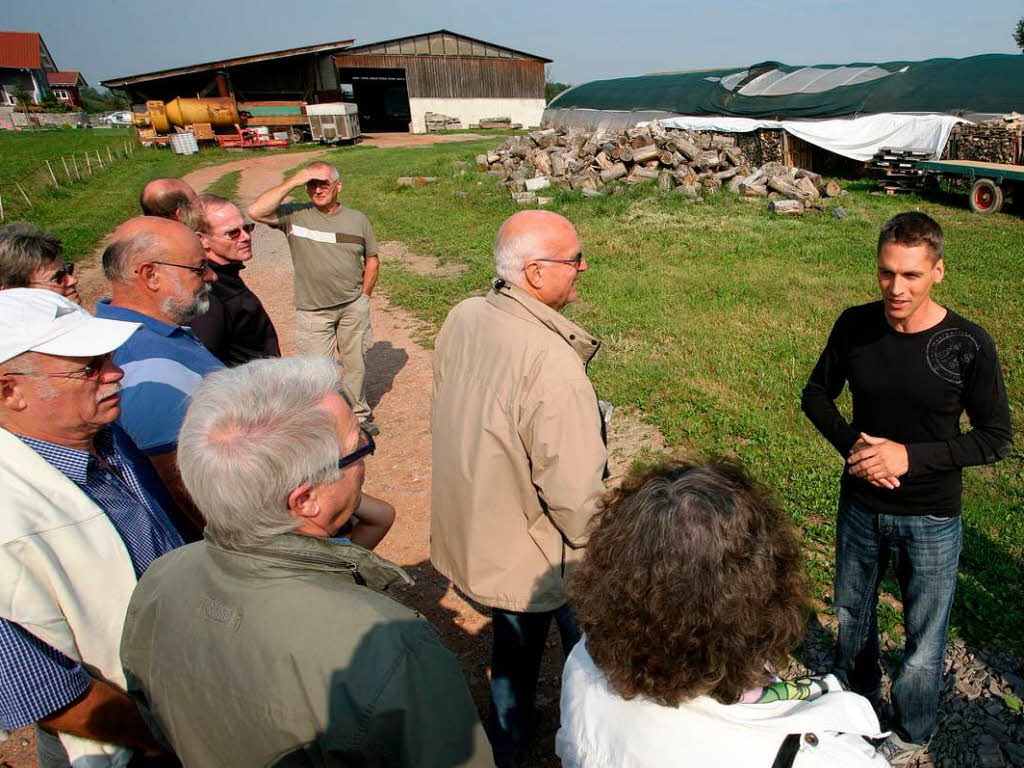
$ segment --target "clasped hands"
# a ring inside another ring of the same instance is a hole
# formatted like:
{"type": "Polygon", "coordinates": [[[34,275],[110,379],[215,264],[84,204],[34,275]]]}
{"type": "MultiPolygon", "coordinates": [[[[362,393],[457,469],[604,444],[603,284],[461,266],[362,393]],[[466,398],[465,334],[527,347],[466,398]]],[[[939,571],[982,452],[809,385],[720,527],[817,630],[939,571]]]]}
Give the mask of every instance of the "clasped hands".
{"type": "Polygon", "coordinates": [[[850,449],[847,462],[850,474],[860,478],[875,486],[890,489],[894,489],[900,486],[899,478],[909,470],[909,458],[906,446],[890,440],[861,433],[859,438],[850,449]]]}

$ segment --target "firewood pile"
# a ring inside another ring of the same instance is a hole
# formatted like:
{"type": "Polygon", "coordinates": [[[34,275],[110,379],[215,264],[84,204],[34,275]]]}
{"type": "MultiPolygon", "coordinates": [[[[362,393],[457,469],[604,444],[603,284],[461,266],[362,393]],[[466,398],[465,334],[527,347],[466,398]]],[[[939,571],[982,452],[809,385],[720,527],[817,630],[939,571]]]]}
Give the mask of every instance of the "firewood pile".
{"type": "Polygon", "coordinates": [[[477,167],[501,178],[519,205],[543,205],[548,200],[536,194],[550,187],[579,190],[586,196],[597,196],[624,183],[653,182],[663,191],[693,199],[718,192],[723,186],[736,195],[755,200],[769,198],[769,207],[779,213],[798,213],[811,208],[822,208],[821,198],[841,195],[840,187],[833,182],[826,183],[818,174],[772,161],[754,168],[737,145],[735,135],[666,129],[655,120],[647,125],[616,132],[548,128],[508,139],[499,149],[476,156],[477,167]]]}
{"type": "Polygon", "coordinates": [[[971,160],[1013,164],[1024,163],[1022,155],[1022,135],[1024,135],[1024,117],[1015,114],[1012,119],[1000,119],[971,124],[957,124],[953,129],[951,137],[951,151],[949,155],[952,159],[971,160]]]}

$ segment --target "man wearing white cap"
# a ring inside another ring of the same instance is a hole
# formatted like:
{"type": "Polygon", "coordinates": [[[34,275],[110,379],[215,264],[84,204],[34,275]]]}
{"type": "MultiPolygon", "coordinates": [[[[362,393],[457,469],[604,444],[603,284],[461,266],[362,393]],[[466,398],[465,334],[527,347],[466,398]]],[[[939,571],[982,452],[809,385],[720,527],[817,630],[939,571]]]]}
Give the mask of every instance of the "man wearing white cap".
{"type": "Polygon", "coordinates": [[[0,530],[0,726],[11,729],[36,722],[40,766],[126,766],[131,750],[152,756],[161,752],[126,691],[118,651],[127,605],[136,581],[154,559],[184,543],[168,516],[174,506],[150,464],[119,426],[121,371],[110,357],[137,329],[140,324],[94,318],[71,301],[49,290],[19,288],[0,292],[0,530]]]}

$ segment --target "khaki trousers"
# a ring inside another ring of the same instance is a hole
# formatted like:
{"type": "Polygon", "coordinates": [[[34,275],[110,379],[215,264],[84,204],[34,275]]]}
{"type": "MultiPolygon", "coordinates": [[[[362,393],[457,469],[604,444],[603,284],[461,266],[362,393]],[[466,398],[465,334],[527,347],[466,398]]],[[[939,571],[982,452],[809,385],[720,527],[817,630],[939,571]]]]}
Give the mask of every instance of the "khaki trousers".
{"type": "Polygon", "coordinates": [[[309,356],[324,356],[334,359],[342,369],[343,382],[353,406],[354,413],[361,422],[372,417],[366,398],[365,381],[365,355],[373,345],[370,317],[370,298],[361,293],[359,298],[347,303],[332,307],[315,310],[296,310],[295,321],[296,346],[299,354],[309,356]]]}

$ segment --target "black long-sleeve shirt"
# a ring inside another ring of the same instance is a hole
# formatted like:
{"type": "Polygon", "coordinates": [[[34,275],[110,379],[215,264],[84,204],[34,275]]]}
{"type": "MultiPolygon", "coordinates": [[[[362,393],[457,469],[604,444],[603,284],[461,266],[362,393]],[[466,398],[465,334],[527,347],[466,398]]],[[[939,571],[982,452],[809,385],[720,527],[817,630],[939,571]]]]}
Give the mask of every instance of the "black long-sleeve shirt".
{"type": "Polygon", "coordinates": [[[227,366],[232,367],[257,359],[281,356],[277,334],[269,316],[259,299],[242,280],[240,272],[245,266],[241,263],[235,262],[222,265],[210,261],[210,266],[219,278],[211,286],[210,307],[207,312],[193,319],[191,326],[194,333],[213,354],[227,366]]]}
{"type": "Polygon", "coordinates": [[[882,301],[845,309],[837,322],[802,394],[802,409],[845,460],[861,432],[907,445],[909,470],[896,489],[879,488],[844,471],[840,487],[855,502],[877,513],[951,516],[961,513],[962,467],[995,462],[1008,454],[1013,444],[1007,396],[994,343],[985,330],[950,310],[938,325],[917,333],[897,333],[886,320],[882,301]],[[834,402],[848,382],[852,397],[852,423],[845,419],[834,402]],[[966,410],[972,429],[962,434],[959,421],[966,410]]]}

